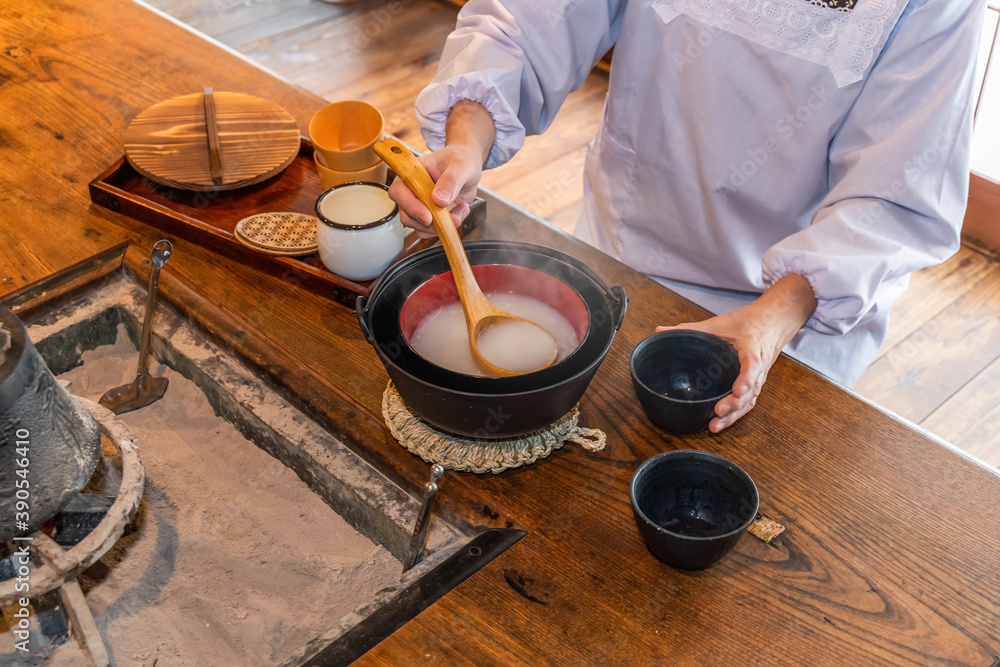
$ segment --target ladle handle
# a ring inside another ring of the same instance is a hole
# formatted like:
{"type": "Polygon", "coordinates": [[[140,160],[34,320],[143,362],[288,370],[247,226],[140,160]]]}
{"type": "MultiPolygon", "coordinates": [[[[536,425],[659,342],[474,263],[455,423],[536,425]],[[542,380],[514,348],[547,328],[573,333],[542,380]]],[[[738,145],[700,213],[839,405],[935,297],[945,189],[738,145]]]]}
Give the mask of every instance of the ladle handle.
{"type": "Polygon", "coordinates": [[[425,545],[436,496],[444,469],[440,464],[434,464],[431,469],[431,476],[424,488],[425,494],[418,515],[414,531],[409,548],[409,552],[404,563],[404,573],[416,565],[422,557],[425,545]]]}
{"type": "Polygon", "coordinates": [[[470,324],[491,313],[494,309],[481,290],[473,274],[456,228],[448,211],[433,201],[432,192],[435,184],[430,175],[409,149],[393,137],[388,137],[374,144],[374,150],[407,186],[413,193],[431,212],[433,226],[445,251],[460,295],[467,320],[470,324]]]}

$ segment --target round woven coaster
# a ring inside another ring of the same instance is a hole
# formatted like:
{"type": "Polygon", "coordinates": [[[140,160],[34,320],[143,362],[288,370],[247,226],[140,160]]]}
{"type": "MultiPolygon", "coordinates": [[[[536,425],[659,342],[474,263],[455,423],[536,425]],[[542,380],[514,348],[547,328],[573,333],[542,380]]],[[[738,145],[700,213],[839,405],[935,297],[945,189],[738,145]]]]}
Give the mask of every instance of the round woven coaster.
{"type": "Polygon", "coordinates": [[[309,250],[276,250],[265,247],[252,242],[246,239],[238,232],[234,232],[234,237],[239,243],[248,248],[257,252],[273,256],[279,256],[298,257],[316,253],[318,249],[316,248],[309,250]]]}
{"type": "Polygon", "coordinates": [[[318,219],[311,215],[289,212],[269,212],[254,215],[240,220],[234,230],[235,237],[246,245],[266,251],[279,252],[283,254],[309,254],[317,251],[318,247],[317,231],[318,219]]]}
{"type": "Polygon", "coordinates": [[[606,434],[598,429],[583,428],[578,425],[579,411],[576,407],[568,414],[547,428],[518,438],[505,440],[480,440],[465,438],[443,432],[417,417],[405,405],[391,381],[383,395],[382,410],[386,423],[392,434],[402,446],[428,463],[436,463],[453,470],[478,473],[499,473],[509,469],[531,464],[563,446],[569,440],[592,452],[605,448],[606,434]]]}

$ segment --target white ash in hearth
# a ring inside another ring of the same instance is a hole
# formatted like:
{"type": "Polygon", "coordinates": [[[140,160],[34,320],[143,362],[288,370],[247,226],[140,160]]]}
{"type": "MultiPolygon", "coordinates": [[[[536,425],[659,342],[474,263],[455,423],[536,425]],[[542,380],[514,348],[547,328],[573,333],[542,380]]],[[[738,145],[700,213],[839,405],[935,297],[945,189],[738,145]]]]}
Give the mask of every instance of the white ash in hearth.
{"type": "MultiPolygon", "coordinates": [[[[138,438],[148,481],[135,533],[127,536],[79,579],[111,653],[118,665],[200,665],[274,665],[363,602],[399,579],[400,563],[383,547],[376,545],[345,522],[290,469],[251,442],[215,413],[200,388],[176,372],[154,364],[153,375],[168,375],[171,384],[164,398],[151,406],[120,416],[138,438]]],[[[135,351],[121,328],[116,346],[104,346],[83,354],[83,364],[59,377],[69,381],[72,393],[95,400],[108,388],[131,380],[134,373],[135,351]]],[[[78,648],[72,642],[59,647],[45,665],[77,665],[78,648]]]]}

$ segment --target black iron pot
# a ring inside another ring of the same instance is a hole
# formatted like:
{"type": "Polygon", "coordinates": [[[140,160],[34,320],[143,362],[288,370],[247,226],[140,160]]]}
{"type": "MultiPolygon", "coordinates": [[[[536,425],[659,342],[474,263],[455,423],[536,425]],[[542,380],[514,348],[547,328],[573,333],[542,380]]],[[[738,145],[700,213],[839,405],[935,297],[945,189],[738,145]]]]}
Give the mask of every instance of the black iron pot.
{"type": "Polygon", "coordinates": [[[0,543],[14,536],[32,532],[66,505],[85,485],[91,476],[100,454],[100,430],[95,420],[57,381],[28,337],[24,325],[8,309],[0,307],[0,518],[0,543]]]}
{"type": "Polygon", "coordinates": [[[608,288],[598,275],[582,262],[560,251],[534,244],[493,241],[476,241],[463,244],[478,278],[502,279],[503,267],[524,267],[558,280],[564,293],[560,298],[584,314],[577,324],[581,341],[575,352],[553,366],[533,373],[501,378],[471,376],[447,370],[427,361],[409,347],[400,315],[410,297],[433,278],[451,272],[443,248],[439,246],[416,254],[390,267],[375,285],[370,298],[358,297],[357,313],[362,332],[374,348],[407,406],[423,419],[445,431],[474,438],[493,439],[518,436],[544,428],[568,413],[582,396],[607,353],[625,315],[627,299],[621,287],[608,288]]]}

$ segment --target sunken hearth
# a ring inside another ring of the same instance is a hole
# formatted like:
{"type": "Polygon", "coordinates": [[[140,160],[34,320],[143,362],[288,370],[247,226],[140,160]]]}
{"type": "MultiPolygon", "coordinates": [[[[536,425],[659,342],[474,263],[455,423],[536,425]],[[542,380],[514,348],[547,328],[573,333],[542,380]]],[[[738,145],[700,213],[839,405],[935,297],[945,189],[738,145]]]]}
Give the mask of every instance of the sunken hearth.
{"type": "MultiPolygon", "coordinates": [[[[342,664],[368,648],[509,545],[494,536],[469,537],[436,516],[428,538],[428,557],[404,575],[401,563],[420,504],[280,394],[255,370],[228,355],[208,337],[162,305],[155,324],[153,374],[170,378],[166,396],[150,406],[118,417],[136,437],[147,480],[140,507],[124,537],[78,578],[113,665],[267,665],[342,664]]],[[[135,374],[136,342],[144,293],[139,285],[124,275],[35,320],[27,331],[47,365],[72,394],[95,401],[107,389],[131,380],[135,374]]],[[[52,593],[33,600],[32,653],[16,651],[7,614],[0,623],[0,664],[82,665],[79,646],[71,638],[59,597],[52,593]]],[[[102,459],[86,492],[108,496],[120,482],[120,458],[105,437],[102,459]]],[[[9,560],[0,562],[0,580],[10,576],[9,560]]]]}

